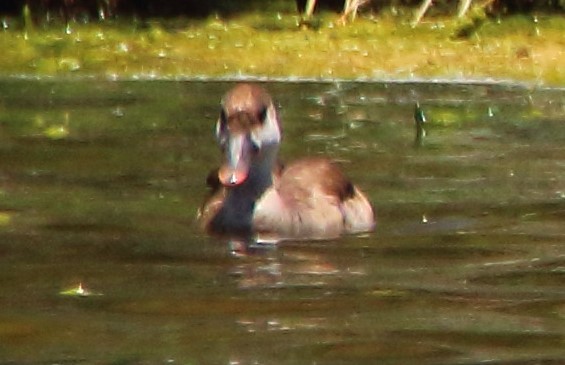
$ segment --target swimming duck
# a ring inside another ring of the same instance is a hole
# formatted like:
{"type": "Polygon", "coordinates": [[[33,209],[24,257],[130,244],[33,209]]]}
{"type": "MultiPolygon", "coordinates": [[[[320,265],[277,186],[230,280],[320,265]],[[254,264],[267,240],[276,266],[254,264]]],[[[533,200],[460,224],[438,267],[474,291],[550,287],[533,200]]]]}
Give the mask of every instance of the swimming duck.
{"type": "Polygon", "coordinates": [[[375,225],[374,212],[366,196],[348,179],[335,162],[325,158],[316,157],[304,158],[285,166],[278,163],[277,158],[281,135],[281,123],[272,99],[265,89],[256,84],[242,83],[232,88],[222,99],[220,115],[216,124],[215,135],[224,155],[224,163],[209,175],[207,182],[212,189],[210,196],[199,211],[198,219],[202,228],[212,234],[227,236],[231,238],[255,239],[259,242],[276,242],[281,240],[332,239],[344,234],[371,231],[375,225]]]}

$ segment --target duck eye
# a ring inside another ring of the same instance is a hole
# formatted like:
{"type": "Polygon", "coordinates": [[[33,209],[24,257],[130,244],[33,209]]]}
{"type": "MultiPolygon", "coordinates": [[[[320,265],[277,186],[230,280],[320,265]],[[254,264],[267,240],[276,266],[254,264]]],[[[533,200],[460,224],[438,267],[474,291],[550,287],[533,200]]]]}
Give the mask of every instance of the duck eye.
{"type": "Polygon", "coordinates": [[[257,153],[260,151],[261,147],[261,142],[260,138],[257,134],[252,132],[249,136],[250,143],[251,149],[253,153],[257,153]]]}
{"type": "Polygon", "coordinates": [[[256,154],[257,153],[259,152],[260,148],[260,147],[257,143],[256,144],[253,140],[251,144],[252,152],[256,154]]]}
{"type": "Polygon", "coordinates": [[[264,123],[266,119],[267,115],[267,108],[262,108],[259,113],[259,121],[262,123],[264,123]]]}
{"type": "Polygon", "coordinates": [[[219,122],[220,121],[223,127],[224,126],[227,124],[227,117],[224,109],[222,108],[220,112],[219,122]]]}

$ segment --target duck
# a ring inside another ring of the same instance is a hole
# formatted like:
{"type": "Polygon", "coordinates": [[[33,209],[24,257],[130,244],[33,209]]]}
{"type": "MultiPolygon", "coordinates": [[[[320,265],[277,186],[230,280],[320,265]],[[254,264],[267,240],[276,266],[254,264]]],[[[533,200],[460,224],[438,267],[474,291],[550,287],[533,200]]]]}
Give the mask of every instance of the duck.
{"type": "Polygon", "coordinates": [[[282,137],[281,120],[271,96],[261,85],[252,83],[239,83],[226,93],[221,101],[221,110],[215,126],[215,136],[223,155],[222,165],[208,175],[207,184],[210,188],[209,196],[199,210],[197,218],[202,229],[212,235],[241,239],[275,243],[284,240],[324,240],[337,238],[345,234],[357,234],[372,231],[375,227],[375,213],[367,197],[344,173],[336,161],[321,157],[305,157],[287,165],[278,162],[278,152],[282,137]]]}

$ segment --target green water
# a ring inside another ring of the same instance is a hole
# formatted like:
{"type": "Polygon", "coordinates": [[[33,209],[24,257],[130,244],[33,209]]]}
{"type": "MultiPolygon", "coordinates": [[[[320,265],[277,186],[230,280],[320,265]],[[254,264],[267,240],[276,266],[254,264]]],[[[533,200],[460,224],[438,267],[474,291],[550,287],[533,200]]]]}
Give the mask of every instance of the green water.
{"type": "Polygon", "coordinates": [[[284,124],[283,161],[318,153],[338,159],[352,179],[365,190],[377,209],[378,228],[370,235],[323,242],[289,242],[242,257],[231,256],[228,244],[200,233],[194,223],[195,212],[206,194],[205,176],[221,159],[212,134],[221,96],[232,84],[219,82],[136,82],[4,80],[0,82],[0,364],[403,364],[561,364],[565,359],[565,90],[496,85],[277,83],[266,84],[279,104],[284,124]],[[427,118],[425,138],[415,144],[414,102],[419,101],[427,118]],[[81,284],[90,296],[60,294],[81,284]]]}

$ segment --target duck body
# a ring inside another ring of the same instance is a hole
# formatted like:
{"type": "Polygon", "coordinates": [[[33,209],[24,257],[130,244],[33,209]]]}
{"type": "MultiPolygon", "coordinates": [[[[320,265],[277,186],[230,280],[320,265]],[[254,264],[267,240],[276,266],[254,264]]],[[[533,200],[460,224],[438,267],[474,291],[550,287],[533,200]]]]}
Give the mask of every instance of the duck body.
{"type": "Polygon", "coordinates": [[[220,168],[212,172],[208,179],[208,185],[212,187],[212,193],[199,212],[199,221],[202,228],[212,234],[247,239],[251,238],[261,241],[324,239],[336,238],[343,234],[371,231],[375,225],[373,210],[367,198],[343,173],[337,164],[326,158],[305,158],[283,167],[277,161],[278,148],[281,138],[280,122],[271,98],[263,88],[254,84],[239,84],[226,94],[222,102],[222,110],[216,126],[216,136],[224,154],[224,162],[220,168]]]}

